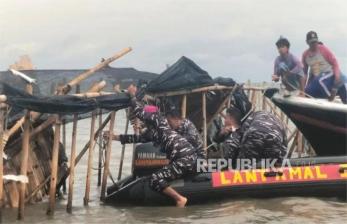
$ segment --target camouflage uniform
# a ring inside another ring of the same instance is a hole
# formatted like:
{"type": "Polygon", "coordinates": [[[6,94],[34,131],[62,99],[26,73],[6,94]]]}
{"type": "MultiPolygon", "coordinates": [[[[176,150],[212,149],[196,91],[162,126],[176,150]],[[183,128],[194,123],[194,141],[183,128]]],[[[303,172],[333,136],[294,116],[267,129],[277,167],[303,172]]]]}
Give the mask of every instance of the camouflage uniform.
{"type": "MultiPolygon", "coordinates": [[[[188,141],[197,151],[198,158],[205,159],[206,159],[206,153],[204,149],[203,150],[203,145],[201,137],[195,126],[191,121],[187,119],[183,119],[183,120],[180,126],[175,131],[183,137],[187,139],[188,141]]],[[[166,151],[163,145],[161,145],[161,141],[156,130],[152,129],[146,128],[144,132],[141,133],[141,135],[120,135],[120,140],[122,144],[133,143],[139,143],[139,142],[143,143],[152,141],[156,146],[162,146],[160,150],[166,151]]]]}
{"type": "Polygon", "coordinates": [[[237,158],[241,159],[246,158],[250,159],[254,158],[258,160],[263,159],[283,159],[286,153],[287,147],[287,139],[284,127],[280,120],[268,112],[261,111],[251,113],[247,119],[245,120],[240,129],[230,134],[225,140],[223,144],[223,147],[229,157],[233,159],[237,158]]]}
{"type": "Polygon", "coordinates": [[[187,139],[178,134],[176,131],[172,130],[165,118],[161,116],[157,113],[145,113],[142,105],[135,99],[137,98],[132,98],[131,103],[133,108],[133,112],[140,120],[144,121],[147,126],[156,130],[162,145],[170,161],[170,163],[166,166],[152,174],[150,181],[150,187],[154,190],[160,192],[170,185],[167,185],[169,181],[177,179],[189,173],[193,173],[195,169],[197,157],[197,151],[187,140],[187,139]]]}

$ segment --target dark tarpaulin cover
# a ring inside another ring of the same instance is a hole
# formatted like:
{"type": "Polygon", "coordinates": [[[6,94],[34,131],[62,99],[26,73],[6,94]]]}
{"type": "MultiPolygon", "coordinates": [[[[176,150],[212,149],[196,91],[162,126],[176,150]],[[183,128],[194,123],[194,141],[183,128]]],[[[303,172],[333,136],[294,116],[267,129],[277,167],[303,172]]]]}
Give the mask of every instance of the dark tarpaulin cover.
{"type": "Polygon", "coordinates": [[[146,90],[151,93],[155,93],[168,91],[172,91],[186,89],[191,89],[204,86],[213,85],[214,83],[212,79],[207,72],[203,70],[191,60],[189,58],[182,56],[176,63],[171,66],[166,70],[157,78],[151,81],[148,85],[146,90]]]}
{"type": "Polygon", "coordinates": [[[16,108],[25,109],[29,110],[43,113],[66,114],[77,114],[86,113],[94,110],[98,108],[109,110],[118,110],[129,107],[130,99],[128,95],[124,94],[114,94],[101,96],[90,98],[71,96],[66,95],[58,96],[37,96],[31,95],[19,89],[10,86],[6,84],[3,84],[3,92],[7,97],[6,103],[16,108]]]}

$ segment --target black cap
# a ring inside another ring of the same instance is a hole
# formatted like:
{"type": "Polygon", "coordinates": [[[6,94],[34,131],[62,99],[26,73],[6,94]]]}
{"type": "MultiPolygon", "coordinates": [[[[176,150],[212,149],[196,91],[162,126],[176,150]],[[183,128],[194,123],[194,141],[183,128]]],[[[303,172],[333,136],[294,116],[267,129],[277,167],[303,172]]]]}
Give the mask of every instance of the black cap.
{"type": "Polygon", "coordinates": [[[290,43],[287,38],[280,36],[281,37],[277,40],[276,45],[278,48],[284,46],[286,46],[288,48],[290,47],[290,43]]]}
{"type": "Polygon", "coordinates": [[[318,36],[316,32],[314,31],[309,31],[306,35],[306,42],[309,44],[316,42],[318,42],[318,36]]]}
{"type": "Polygon", "coordinates": [[[170,103],[166,105],[165,110],[165,116],[180,117],[181,117],[181,112],[179,107],[173,103],[170,103]]]}

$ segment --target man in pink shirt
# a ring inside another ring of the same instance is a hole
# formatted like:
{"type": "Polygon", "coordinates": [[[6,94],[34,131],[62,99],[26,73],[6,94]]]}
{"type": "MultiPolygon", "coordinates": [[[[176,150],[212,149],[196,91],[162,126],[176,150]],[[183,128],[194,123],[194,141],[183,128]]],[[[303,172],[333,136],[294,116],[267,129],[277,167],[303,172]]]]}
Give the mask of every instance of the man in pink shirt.
{"type": "Polygon", "coordinates": [[[337,61],[334,55],[323,43],[319,42],[317,33],[313,31],[309,31],[306,36],[306,41],[309,47],[303,54],[302,61],[304,68],[305,79],[302,81],[306,81],[309,74],[309,78],[305,90],[305,92],[309,95],[316,98],[327,98],[332,101],[336,95],[340,96],[342,101],[345,103],[347,102],[347,89],[346,78],[342,75],[337,61]]]}

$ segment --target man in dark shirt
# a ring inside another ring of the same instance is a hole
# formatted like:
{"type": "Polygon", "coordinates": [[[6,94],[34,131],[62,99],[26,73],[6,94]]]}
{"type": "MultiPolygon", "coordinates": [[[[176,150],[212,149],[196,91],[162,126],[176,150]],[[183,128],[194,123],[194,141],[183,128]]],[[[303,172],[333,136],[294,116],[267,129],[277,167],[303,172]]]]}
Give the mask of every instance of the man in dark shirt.
{"type": "Polygon", "coordinates": [[[255,159],[258,161],[262,159],[277,159],[280,161],[284,158],[287,148],[287,139],[284,127],[280,120],[270,113],[265,111],[252,112],[241,125],[242,113],[236,108],[229,108],[227,111],[224,133],[222,132],[214,139],[218,142],[222,142],[223,149],[227,158],[234,159],[255,159]],[[228,120],[234,121],[228,124],[228,120]]]}
{"type": "MultiPolygon", "coordinates": [[[[171,107],[166,114],[166,118],[171,128],[183,137],[187,139],[190,144],[197,150],[198,158],[202,159],[206,159],[206,152],[203,147],[203,144],[201,136],[193,123],[188,119],[182,118],[179,110],[175,107],[171,107]]],[[[165,151],[165,147],[160,140],[156,129],[152,129],[145,127],[139,135],[134,134],[130,135],[114,135],[111,139],[119,141],[123,144],[134,143],[140,143],[153,142],[155,146],[160,146],[161,150],[165,151]]],[[[108,139],[108,132],[104,132],[104,137],[108,139]]]]}
{"type": "Polygon", "coordinates": [[[197,153],[197,149],[190,144],[187,139],[183,137],[171,128],[166,118],[162,116],[157,112],[151,109],[147,109],[135,98],[136,88],[135,86],[129,86],[128,91],[131,97],[131,105],[132,113],[138,118],[145,123],[145,125],[151,129],[155,129],[157,133],[157,137],[164,149],[168,159],[169,159],[169,164],[152,174],[150,178],[150,187],[157,192],[161,192],[175,200],[177,207],[184,207],[187,202],[187,198],[183,196],[171,187],[170,187],[168,182],[180,178],[189,173],[194,173],[198,156],[197,153]]]}

